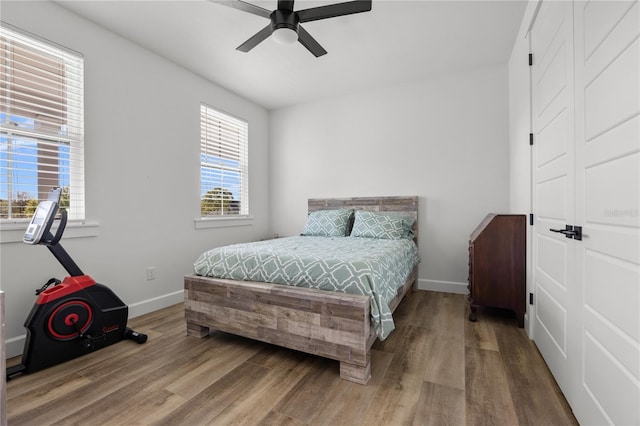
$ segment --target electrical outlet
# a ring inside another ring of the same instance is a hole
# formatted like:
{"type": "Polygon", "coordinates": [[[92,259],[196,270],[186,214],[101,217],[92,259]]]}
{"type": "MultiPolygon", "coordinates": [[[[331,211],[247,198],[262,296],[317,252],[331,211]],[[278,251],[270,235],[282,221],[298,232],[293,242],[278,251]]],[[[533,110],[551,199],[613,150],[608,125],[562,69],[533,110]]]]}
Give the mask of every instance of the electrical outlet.
{"type": "Polygon", "coordinates": [[[153,280],[155,279],[155,275],[156,269],[155,267],[147,267],[146,271],[147,275],[147,280],[153,280]]]}

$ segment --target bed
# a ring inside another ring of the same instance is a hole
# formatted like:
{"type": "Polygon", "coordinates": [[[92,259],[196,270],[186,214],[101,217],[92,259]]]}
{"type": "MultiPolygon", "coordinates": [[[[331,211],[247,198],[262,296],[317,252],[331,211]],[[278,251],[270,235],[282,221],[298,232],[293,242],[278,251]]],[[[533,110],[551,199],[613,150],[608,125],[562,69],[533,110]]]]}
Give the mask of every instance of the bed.
{"type": "MultiPolygon", "coordinates": [[[[381,325],[388,312],[392,313],[417,280],[417,260],[403,277],[403,281],[394,286],[393,294],[386,299],[384,309],[376,305],[377,299],[370,295],[345,293],[341,291],[328,291],[320,288],[306,288],[259,280],[233,279],[191,274],[184,277],[185,295],[185,315],[188,335],[201,338],[209,335],[210,331],[218,330],[340,361],[340,378],[365,385],[371,377],[371,347],[377,338],[388,335],[388,327],[381,325]]],[[[353,208],[357,215],[372,214],[396,215],[413,218],[408,239],[417,251],[418,229],[418,197],[388,197],[313,199],[308,200],[309,215],[353,208]]],[[[202,274],[201,264],[202,255],[196,262],[196,271],[202,274]]],[[[282,241],[276,240],[277,245],[284,245],[286,238],[282,241]]],[[[351,222],[348,226],[349,231],[355,225],[351,222]]],[[[358,239],[342,237],[344,241],[358,239]]]]}

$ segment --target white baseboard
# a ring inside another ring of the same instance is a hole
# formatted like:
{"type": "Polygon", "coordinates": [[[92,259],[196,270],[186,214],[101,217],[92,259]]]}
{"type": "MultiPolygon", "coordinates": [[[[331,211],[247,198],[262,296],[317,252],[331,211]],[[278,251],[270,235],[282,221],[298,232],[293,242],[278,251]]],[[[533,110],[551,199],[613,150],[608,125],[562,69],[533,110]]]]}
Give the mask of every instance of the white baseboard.
{"type": "Polygon", "coordinates": [[[5,343],[6,345],[6,359],[11,358],[17,356],[22,355],[25,341],[26,337],[26,334],[12,338],[6,339],[5,343]]]}
{"type": "Polygon", "coordinates": [[[179,290],[179,291],[159,296],[129,305],[129,318],[133,318],[170,306],[180,303],[184,301],[184,290],[179,290]]]}
{"type": "MultiPolygon", "coordinates": [[[[180,290],[176,292],[167,294],[139,302],[129,305],[128,319],[130,319],[170,306],[184,301],[184,290],[180,290]]],[[[22,355],[26,338],[26,333],[6,340],[6,357],[11,358],[17,356],[22,355]]]]}
{"type": "Polygon", "coordinates": [[[418,289],[423,290],[435,291],[440,292],[460,294],[468,294],[468,289],[467,287],[468,283],[464,282],[457,282],[443,281],[423,279],[418,279],[418,289]]]}

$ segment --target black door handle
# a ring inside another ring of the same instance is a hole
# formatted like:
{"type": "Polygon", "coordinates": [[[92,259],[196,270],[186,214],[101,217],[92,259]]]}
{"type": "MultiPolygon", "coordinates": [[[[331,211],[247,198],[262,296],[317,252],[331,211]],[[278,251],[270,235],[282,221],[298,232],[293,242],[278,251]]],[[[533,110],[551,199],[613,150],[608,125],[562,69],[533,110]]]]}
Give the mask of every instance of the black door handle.
{"type": "Polygon", "coordinates": [[[550,231],[564,234],[566,238],[572,238],[576,240],[582,240],[582,228],[579,226],[566,225],[564,229],[549,229],[550,231]]]}

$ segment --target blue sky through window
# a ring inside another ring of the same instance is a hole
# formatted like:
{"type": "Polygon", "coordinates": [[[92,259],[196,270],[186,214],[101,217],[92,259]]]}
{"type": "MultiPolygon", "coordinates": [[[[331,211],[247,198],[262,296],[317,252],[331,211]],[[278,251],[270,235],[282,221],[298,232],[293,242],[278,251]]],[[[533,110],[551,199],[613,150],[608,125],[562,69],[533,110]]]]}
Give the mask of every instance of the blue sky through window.
{"type": "Polygon", "coordinates": [[[201,198],[209,191],[219,187],[229,191],[233,194],[234,200],[240,200],[240,187],[241,177],[239,167],[239,161],[221,158],[211,155],[201,154],[201,198]]]}
{"type": "MultiPolygon", "coordinates": [[[[26,194],[28,198],[38,199],[38,143],[36,139],[12,135],[10,139],[4,131],[0,135],[0,199],[8,200],[10,189],[14,200],[19,194],[26,194]]],[[[62,187],[69,186],[70,158],[70,146],[59,144],[58,149],[58,185],[62,187]]],[[[9,116],[9,121],[15,128],[33,130],[35,125],[34,120],[29,118],[14,116],[9,116]]],[[[0,113],[0,123],[8,122],[6,113],[0,113]]]]}

